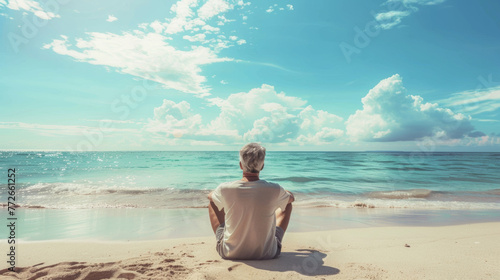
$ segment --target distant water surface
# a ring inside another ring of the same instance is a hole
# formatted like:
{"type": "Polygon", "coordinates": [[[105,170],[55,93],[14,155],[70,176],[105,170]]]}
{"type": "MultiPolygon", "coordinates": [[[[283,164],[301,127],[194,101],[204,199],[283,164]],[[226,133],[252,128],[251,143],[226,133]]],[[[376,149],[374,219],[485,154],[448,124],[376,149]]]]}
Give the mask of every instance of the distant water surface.
{"type": "MultiPolygon", "coordinates": [[[[261,174],[261,179],[277,183],[296,194],[296,206],[303,207],[442,209],[479,209],[500,210],[500,153],[447,153],[373,152],[274,152],[267,152],[265,167],[261,174]]],[[[7,175],[7,168],[16,168],[17,184],[17,203],[24,208],[82,209],[99,208],[197,208],[207,206],[206,194],[223,182],[238,180],[242,177],[237,152],[15,152],[0,152],[0,171],[7,175]]],[[[0,203],[5,207],[7,192],[1,192],[0,203]]],[[[0,185],[6,190],[7,178],[0,185]]]]}

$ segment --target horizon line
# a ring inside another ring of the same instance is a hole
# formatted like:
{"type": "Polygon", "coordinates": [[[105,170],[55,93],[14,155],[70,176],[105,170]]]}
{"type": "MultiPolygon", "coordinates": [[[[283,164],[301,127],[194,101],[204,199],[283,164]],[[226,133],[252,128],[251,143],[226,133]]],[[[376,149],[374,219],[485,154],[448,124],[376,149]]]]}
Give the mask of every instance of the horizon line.
{"type": "MultiPolygon", "coordinates": [[[[412,152],[425,153],[500,153],[500,151],[458,151],[452,150],[448,151],[444,150],[429,151],[403,150],[267,150],[266,148],[266,152],[393,152],[391,153],[400,152],[404,152],[408,153],[412,152]]],[[[19,149],[5,150],[0,149],[0,152],[70,152],[74,153],[97,152],[237,152],[240,150],[174,150],[104,150],[86,151],[64,150],[32,150],[28,149],[24,150],[19,149]]]]}

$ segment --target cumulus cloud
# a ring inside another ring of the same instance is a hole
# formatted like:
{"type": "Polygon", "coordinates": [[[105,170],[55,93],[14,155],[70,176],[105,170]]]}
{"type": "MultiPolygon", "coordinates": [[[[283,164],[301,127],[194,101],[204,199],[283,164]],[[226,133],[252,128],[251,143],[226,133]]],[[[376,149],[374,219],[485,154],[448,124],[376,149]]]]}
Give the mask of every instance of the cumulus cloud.
{"type": "Polygon", "coordinates": [[[473,132],[474,129],[470,121],[471,118],[460,113],[455,113],[449,109],[440,107],[434,103],[425,103],[422,97],[415,95],[407,95],[400,76],[396,74],[380,82],[362,99],[363,109],[350,116],[346,122],[346,132],[351,138],[367,141],[387,142],[392,141],[409,141],[422,139],[426,137],[432,137],[438,139],[458,139],[470,136],[480,136],[473,132]]]}
{"type": "Polygon", "coordinates": [[[208,124],[209,129],[215,131],[219,130],[226,131],[232,131],[236,134],[242,136],[253,128],[255,122],[266,117],[271,117],[273,111],[279,109],[278,105],[290,111],[297,111],[307,103],[305,101],[297,97],[286,96],[285,93],[277,93],[272,86],[266,85],[262,85],[262,87],[253,89],[248,92],[243,92],[232,94],[226,99],[217,98],[213,98],[209,100],[212,104],[217,106],[220,110],[219,116],[208,124]],[[275,104],[274,106],[268,104],[275,104]]]}
{"type": "Polygon", "coordinates": [[[233,9],[234,6],[226,1],[222,0],[208,0],[198,11],[198,13],[199,17],[203,20],[207,20],[218,14],[223,13],[231,9],[233,9]]]}
{"type": "Polygon", "coordinates": [[[6,3],[6,1],[0,1],[0,7],[4,6],[5,7],[14,10],[31,12],[36,16],[40,18],[45,20],[49,20],[55,18],[59,18],[60,16],[52,12],[47,10],[42,7],[38,1],[30,0],[11,0],[6,3]]]}
{"type": "Polygon", "coordinates": [[[240,6],[240,8],[245,8],[243,7],[247,6],[251,5],[251,2],[245,2],[241,0],[239,0],[237,3],[238,6],[240,6]]]}
{"type": "Polygon", "coordinates": [[[261,109],[267,112],[266,116],[258,119],[253,122],[253,127],[242,136],[248,142],[284,142],[292,140],[297,134],[299,126],[296,119],[296,116],[287,112],[287,108],[278,103],[266,103],[261,105],[261,109]]]}
{"type": "Polygon", "coordinates": [[[201,33],[193,36],[185,35],[184,34],[183,39],[187,40],[191,42],[204,42],[206,38],[206,35],[201,33]]]}
{"type": "Polygon", "coordinates": [[[209,25],[204,25],[202,28],[202,30],[204,30],[209,33],[218,33],[220,32],[220,28],[211,26],[209,25]]]}
{"type": "Polygon", "coordinates": [[[154,30],[154,32],[158,33],[162,33],[165,28],[165,26],[159,21],[157,20],[148,25],[154,30]]]}
{"type": "Polygon", "coordinates": [[[300,128],[301,134],[297,139],[298,142],[303,143],[324,143],[331,142],[343,136],[344,135],[344,131],[338,128],[338,124],[344,119],[338,116],[322,110],[316,110],[310,105],[300,112],[298,116],[301,121],[300,128]]]}
{"type": "Polygon", "coordinates": [[[77,39],[74,48],[65,35],[43,47],[47,49],[51,49],[58,54],[71,56],[77,60],[91,64],[108,66],[117,69],[117,71],[160,83],[165,87],[188,93],[194,93],[200,96],[207,96],[209,89],[202,84],[207,80],[204,76],[200,75],[202,65],[231,60],[227,58],[221,58],[211,49],[201,46],[194,47],[187,51],[177,50],[166,42],[167,38],[160,34],[137,32],[131,33],[116,34],[91,32],[88,39],[77,39]]]}
{"type": "Polygon", "coordinates": [[[182,31],[189,30],[197,25],[204,25],[204,22],[200,20],[196,20],[191,19],[195,14],[192,8],[198,7],[198,0],[181,0],[172,5],[171,12],[176,15],[172,19],[168,19],[166,23],[164,23],[165,27],[165,33],[169,34],[173,34],[178,33],[182,31]]]}
{"type": "Polygon", "coordinates": [[[227,19],[224,15],[220,15],[218,16],[219,22],[218,20],[217,25],[221,26],[226,24],[227,23],[236,21],[233,19],[227,19]]]}
{"type": "Polygon", "coordinates": [[[282,92],[277,93],[271,85],[263,85],[250,91],[231,94],[227,99],[217,98],[211,98],[209,102],[220,110],[219,116],[202,124],[200,115],[190,111],[190,105],[184,101],[178,104],[165,100],[163,105],[155,109],[155,116],[147,126],[147,131],[157,133],[163,133],[168,136],[174,136],[174,130],[185,139],[208,141],[216,140],[225,143],[239,143],[243,141],[254,141],[270,143],[309,144],[322,144],[329,143],[342,136],[343,132],[340,128],[342,124],[342,118],[322,110],[317,110],[310,106],[305,106],[307,102],[297,97],[289,96],[282,92]],[[174,106],[183,108],[173,110],[174,106]]]}
{"type": "Polygon", "coordinates": [[[154,109],[154,118],[146,125],[145,130],[149,132],[158,133],[162,134],[168,137],[171,136],[176,138],[180,138],[184,135],[193,135],[197,133],[201,124],[202,117],[198,114],[193,114],[191,110],[189,102],[183,101],[178,103],[168,100],[164,100],[162,105],[154,109]]]}

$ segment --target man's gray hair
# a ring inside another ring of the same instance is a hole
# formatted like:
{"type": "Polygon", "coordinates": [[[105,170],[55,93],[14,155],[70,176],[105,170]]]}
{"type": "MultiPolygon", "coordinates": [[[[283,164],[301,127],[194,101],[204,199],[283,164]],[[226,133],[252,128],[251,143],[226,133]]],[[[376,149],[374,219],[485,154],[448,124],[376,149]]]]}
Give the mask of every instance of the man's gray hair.
{"type": "Polygon", "coordinates": [[[256,173],[261,171],[263,167],[265,157],[266,149],[257,143],[249,143],[243,147],[240,151],[240,161],[244,172],[256,173]]]}

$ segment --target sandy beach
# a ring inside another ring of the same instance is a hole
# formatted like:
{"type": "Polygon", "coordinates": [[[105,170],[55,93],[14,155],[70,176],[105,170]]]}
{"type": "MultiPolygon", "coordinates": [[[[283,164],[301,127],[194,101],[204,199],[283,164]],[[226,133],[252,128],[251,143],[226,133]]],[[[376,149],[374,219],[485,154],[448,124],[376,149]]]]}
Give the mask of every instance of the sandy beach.
{"type": "MultiPolygon", "coordinates": [[[[4,264],[0,274],[0,279],[270,279],[500,279],[500,243],[497,239],[500,235],[500,222],[436,227],[381,227],[357,228],[312,232],[293,232],[285,234],[283,252],[279,259],[260,261],[231,261],[221,259],[215,251],[215,238],[211,236],[192,238],[179,238],[150,241],[111,242],[79,241],[46,241],[24,242],[18,245],[16,273],[8,272],[4,264]]],[[[7,250],[7,242],[1,242],[2,253],[7,250]]]]}

